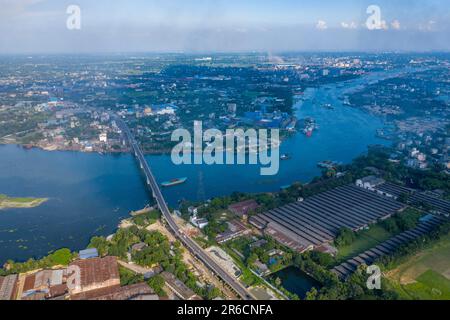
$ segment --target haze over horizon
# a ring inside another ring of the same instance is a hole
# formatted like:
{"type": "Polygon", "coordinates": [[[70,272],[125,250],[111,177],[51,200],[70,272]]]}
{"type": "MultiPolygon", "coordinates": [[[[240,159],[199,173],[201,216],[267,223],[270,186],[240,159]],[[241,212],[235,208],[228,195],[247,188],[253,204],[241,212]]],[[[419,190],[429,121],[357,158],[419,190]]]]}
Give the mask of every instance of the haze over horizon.
{"type": "Polygon", "coordinates": [[[242,52],[257,51],[266,52],[301,51],[450,51],[448,36],[450,29],[450,2],[445,0],[414,1],[400,0],[395,2],[384,0],[347,0],[339,1],[325,0],[320,2],[309,0],[227,0],[173,0],[169,1],[153,0],[108,1],[66,0],[0,0],[0,54],[17,53],[82,53],[111,52],[242,52]],[[382,25],[378,30],[368,30],[365,24],[370,15],[366,12],[369,5],[380,6],[382,25]],[[69,15],[66,11],[70,5],[77,5],[81,10],[81,30],[69,30],[66,25],[69,15]]]}

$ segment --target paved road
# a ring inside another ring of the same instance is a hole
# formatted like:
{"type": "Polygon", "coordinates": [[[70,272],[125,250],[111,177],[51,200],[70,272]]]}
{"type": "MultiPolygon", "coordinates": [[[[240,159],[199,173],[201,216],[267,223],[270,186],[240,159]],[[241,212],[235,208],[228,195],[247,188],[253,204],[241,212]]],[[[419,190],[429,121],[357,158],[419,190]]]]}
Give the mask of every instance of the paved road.
{"type": "Polygon", "coordinates": [[[181,233],[179,228],[172,216],[159,187],[148,165],[140,148],[128,127],[124,121],[116,117],[116,122],[128,141],[140,165],[147,180],[147,183],[150,188],[165,219],[170,228],[177,238],[201,261],[213,272],[225,282],[244,300],[252,300],[253,298],[243,285],[240,284],[237,279],[233,278],[216,263],[198,244],[185,234],[181,233]]]}

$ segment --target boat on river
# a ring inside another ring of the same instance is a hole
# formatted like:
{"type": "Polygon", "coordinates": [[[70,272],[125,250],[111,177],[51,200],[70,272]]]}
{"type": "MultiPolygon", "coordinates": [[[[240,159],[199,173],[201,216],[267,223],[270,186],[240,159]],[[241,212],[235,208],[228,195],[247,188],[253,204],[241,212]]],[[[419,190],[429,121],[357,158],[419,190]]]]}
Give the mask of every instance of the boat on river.
{"type": "Polygon", "coordinates": [[[170,187],[185,183],[187,180],[187,178],[186,177],[182,178],[172,179],[172,180],[161,183],[161,186],[164,187],[170,187]]]}

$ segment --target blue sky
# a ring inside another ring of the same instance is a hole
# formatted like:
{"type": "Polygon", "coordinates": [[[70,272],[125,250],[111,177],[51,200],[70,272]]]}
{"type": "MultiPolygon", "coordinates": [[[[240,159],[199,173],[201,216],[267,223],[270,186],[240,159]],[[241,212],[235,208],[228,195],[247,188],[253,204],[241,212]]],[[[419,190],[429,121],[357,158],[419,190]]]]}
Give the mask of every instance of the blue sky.
{"type": "Polygon", "coordinates": [[[401,50],[406,51],[449,50],[450,12],[450,0],[370,0],[164,0],[0,0],[0,53],[27,52],[114,52],[137,51],[292,51],[343,51],[347,50],[368,51],[401,50]],[[369,16],[366,12],[367,7],[372,4],[379,6],[381,10],[382,29],[368,31],[364,24],[369,16]],[[73,3],[81,8],[81,30],[68,30],[66,26],[66,8],[73,3]]]}

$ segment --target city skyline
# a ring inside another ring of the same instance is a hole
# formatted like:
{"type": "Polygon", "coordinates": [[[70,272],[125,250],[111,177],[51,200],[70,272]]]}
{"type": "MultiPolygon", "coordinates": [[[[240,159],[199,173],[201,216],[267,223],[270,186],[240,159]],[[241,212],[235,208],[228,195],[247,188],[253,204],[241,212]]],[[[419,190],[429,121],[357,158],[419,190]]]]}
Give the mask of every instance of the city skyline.
{"type": "Polygon", "coordinates": [[[450,29],[448,3],[441,0],[430,1],[426,4],[416,1],[399,1],[394,4],[384,0],[375,2],[347,0],[336,3],[328,0],[316,5],[313,1],[267,1],[260,3],[252,0],[244,1],[172,1],[163,4],[159,1],[98,1],[94,3],[87,1],[23,0],[16,1],[2,0],[0,44],[0,53],[61,53],[124,52],[239,52],[260,51],[264,52],[307,51],[448,51],[450,46],[446,38],[450,29]],[[81,11],[81,30],[69,30],[65,24],[70,16],[66,9],[71,5],[77,5],[81,11]],[[376,5],[381,9],[380,27],[375,30],[367,30],[366,21],[372,15],[366,11],[370,5],[376,5]]]}

